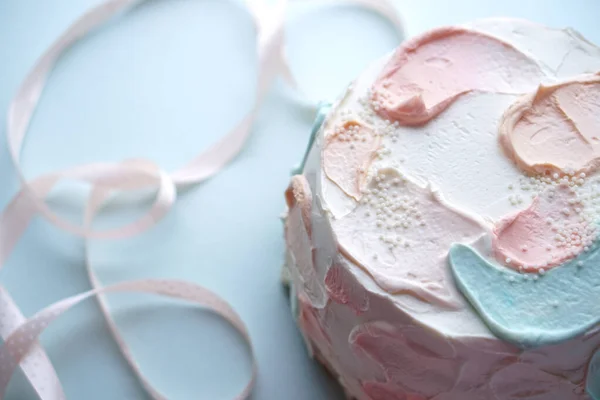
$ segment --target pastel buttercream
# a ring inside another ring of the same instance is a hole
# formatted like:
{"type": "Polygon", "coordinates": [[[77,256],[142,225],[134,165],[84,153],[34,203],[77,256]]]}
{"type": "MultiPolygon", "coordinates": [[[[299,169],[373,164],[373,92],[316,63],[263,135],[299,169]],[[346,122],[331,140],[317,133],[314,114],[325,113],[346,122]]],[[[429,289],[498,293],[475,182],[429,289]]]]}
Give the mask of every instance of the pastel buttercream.
{"type": "Polygon", "coordinates": [[[535,92],[521,98],[506,111],[500,126],[500,140],[507,153],[521,169],[530,173],[543,173],[547,171],[586,173],[596,170],[600,164],[600,75],[582,75],[554,85],[540,85],[535,92]]]}
{"type": "MultiPolygon", "coordinates": [[[[443,337],[437,337],[435,347],[425,345],[430,339],[427,334],[419,329],[403,327],[397,327],[381,321],[377,321],[358,326],[351,334],[349,341],[357,352],[361,352],[380,364],[384,372],[387,382],[393,384],[393,388],[406,396],[410,395],[414,397],[429,398],[442,392],[448,391],[454,386],[460,372],[460,361],[455,357],[456,351],[450,342],[445,341],[443,337]],[[439,367],[434,370],[429,368],[434,363],[439,367]]],[[[370,391],[374,390],[372,385],[370,391]]]]}
{"type": "Polygon", "coordinates": [[[435,29],[407,42],[397,50],[383,70],[373,88],[375,108],[383,117],[408,125],[419,125],[427,122],[448,107],[458,97],[473,90],[503,93],[521,93],[529,91],[544,77],[538,64],[508,43],[480,32],[457,27],[435,29]]]}
{"type": "Polygon", "coordinates": [[[494,254],[499,262],[520,271],[531,272],[544,272],[579,254],[583,249],[591,245],[596,237],[596,227],[587,214],[584,206],[574,190],[566,184],[560,184],[544,190],[541,194],[537,196],[529,207],[499,221],[494,228],[492,245],[494,254]]]}
{"type": "Polygon", "coordinates": [[[536,347],[568,340],[584,333],[597,325],[600,321],[600,242],[595,242],[588,252],[582,253],[575,259],[547,272],[543,275],[518,273],[488,261],[477,252],[468,246],[456,243],[451,247],[449,260],[457,285],[490,328],[498,337],[523,347],[536,347]]]}
{"type": "Polygon", "coordinates": [[[285,226],[285,236],[291,260],[296,268],[291,268],[291,273],[298,295],[305,295],[312,304],[324,305],[326,301],[326,295],[324,285],[320,282],[314,261],[314,252],[312,244],[312,194],[306,179],[301,175],[295,175],[292,180],[286,192],[286,199],[289,211],[285,226]]]}
{"type": "MultiPolygon", "coordinates": [[[[300,254],[311,254],[312,269],[295,267],[295,257],[290,257],[290,267],[301,277],[294,280],[302,315],[300,325],[312,355],[338,378],[348,397],[360,400],[587,400],[594,387],[590,359],[600,346],[600,328],[597,324],[574,337],[525,349],[497,335],[461,292],[447,258],[452,243],[457,242],[476,251],[485,260],[496,260],[505,265],[510,252],[510,267],[538,272],[519,274],[503,265],[496,268],[518,276],[537,277],[537,283],[587,254],[579,233],[596,223],[600,214],[600,176],[591,171],[582,177],[574,171],[533,174],[519,167],[499,142],[499,128],[506,111],[522,97],[535,92],[540,85],[549,86],[600,70],[600,50],[571,30],[552,29],[524,21],[493,18],[458,27],[464,49],[451,45],[452,35],[445,36],[448,59],[472,52],[471,44],[478,49],[471,60],[488,62],[490,82],[483,72],[471,80],[458,68],[439,71],[438,60],[430,60],[431,78],[447,79],[449,85],[428,86],[427,74],[420,74],[416,64],[397,71],[400,83],[408,70],[416,86],[399,87],[397,106],[420,92],[424,107],[403,108],[379,102],[376,84],[399,53],[424,55],[440,43],[423,41],[423,48],[401,49],[372,64],[336,101],[316,134],[302,173],[311,192],[310,235],[297,249],[300,254]],[[335,142],[335,157],[346,158],[338,172],[325,172],[326,146],[335,142]],[[377,144],[359,157],[345,154],[360,151],[362,129],[377,137],[377,144]],[[527,243],[527,251],[512,235],[528,240],[527,231],[538,232],[537,238],[527,243]],[[507,77],[508,92],[497,86],[491,74],[507,77]],[[402,200],[395,210],[376,206],[394,198],[402,200]],[[307,296],[306,282],[313,282],[319,296],[307,296]],[[386,116],[383,106],[402,111],[394,118],[386,116]],[[351,138],[339,144],[340,127],[351,138]],[[548,226],[547,214],[559,213],[548,226]],[[359,134],[347,128],[359,124],[359,134]],[[554,246],[548,257],[544,246],[554,246]],[[559,191],[568,186],[566,198],[559,191]],[[511,56],[516,63],[506,65],[511,56]]],[[[301,212],[295,210],[291,227],[306,231],[301,212]]],[[[539,293],[540,299],[552,306],[550,298],[539,293]]]]}
{"type": "Polygon", "coordinates": [[[348,195],[355,199],[359,199],[367,176],[367,172],[379,146],[381,138],[369,128],[357,121],[348,121],[328,137],[323,152],[323,166],[326,176],[348,195]]]}
{"type": "Polygon", "coordinates": [[[364,192],[364,199],[351,213],[340,219],[333,222],[333,230],[336,236],[342,253],[347,257],[366,270],[383,289],[391,293],[408,293],[426,302],[431,302],[444,307],[458,307],[460,303],[456,301],[445,273],[447,250],[454,241],[473,242],[486,231],[483,223],[462,213],[448,207],[440,196],[430,188],[424,188],[408,179],[395,169],[381,169],[373,176],[364,192]],[[422,264],[423,260],[428,260],[430,264],[429,268],[423,268],[422,264]],[[383,200],[381,194],[386,194],[383,200]]]}

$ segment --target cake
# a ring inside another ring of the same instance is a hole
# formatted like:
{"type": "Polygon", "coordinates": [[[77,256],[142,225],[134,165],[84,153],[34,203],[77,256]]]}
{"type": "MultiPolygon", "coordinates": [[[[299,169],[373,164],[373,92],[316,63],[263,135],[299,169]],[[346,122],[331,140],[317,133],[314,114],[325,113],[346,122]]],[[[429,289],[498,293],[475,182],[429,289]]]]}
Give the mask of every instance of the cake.
{"type": "Polygon", "coordinates": [[[440,28],[408,40],[395,51],[370,65],[334,104],[321,106],[307,152],[284,194],[288,208],[284,218],[286,246],[285,274],[289,278],[292,309],[311,355],[323,364],[340,382],[349,400],[567,400],[600,399],[600,204],[600,50],[572,29],[553,29],[525,21],[506,19],[487,19],[460,26],[440,28]]]}

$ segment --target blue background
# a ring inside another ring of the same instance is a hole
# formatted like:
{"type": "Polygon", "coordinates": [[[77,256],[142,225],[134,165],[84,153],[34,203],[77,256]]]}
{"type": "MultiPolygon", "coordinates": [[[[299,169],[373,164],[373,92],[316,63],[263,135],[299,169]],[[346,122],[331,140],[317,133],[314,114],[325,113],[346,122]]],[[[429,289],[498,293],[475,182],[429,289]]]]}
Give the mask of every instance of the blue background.
{"type": "MultiPolygon", "coordinates": [[[[22,161],[27,177],[90,161],[115,161],[134,156],[152,158],[170,171],[182,165],[231,128],[250,106],[256,70],[253,25],[244,7],[232,0],[153,0],[120,17],[73,48],[57,65],[34,117],[22,161]]],[[[209,287],[230,301],[248,325],[261,371],[253,399],[341,399],[340,391],[322,369],[307,357],[303,341],[294,324],[279,279],[284,244],[278,216],[284,207],[283,194],[291,166],[301,160],[313,115],[278,82],[263,107],[247,147],[239,157],[218,176],[182,194],[175,208],[152,230],[136,238],[115,242],[93,242],[92,261],[105,283],[134,278],[159,277],[188,279],[209,287]]],[[[243,342],[227,324],[208,313],[143,296],[115,295],[110,298],[118,322],[143,369],[160,390],[172,399],[230,399],[240,390],[250,370],[243,342]]],[[[386,53],[400,41],[391,27],[372,14],[350,7],[315,7],[310,4],[293,4],[288,14],[288,54],[298,79],[313,99],[331,99],[371,60],[386,53]]],[[[144,399],[144,394],[116,350],[93,302],[87,302],[60,318],[41,338],[58,372],[69,399],[144,399]]],[[[59,231],[44,220],[35,219],[1,273],[0,277],[27,316],[59,299],[89,289],[83,270],[81,240],[59,231]]],[[[20,81],[42,51],[76,18],[98,0],[0,0],[0,110],[5,110],[20,81]]],[[[572,26],[596,43],[600,43],[600,2],[594,0],[554,1],[403,0],[397,2],[410,36],[439,25],[464,22],[487,16],[517,16],[559,27],[572,26]]],[[[0,151],[0,207],[4,206],[16,191],[17,181],[2,137],[0,151]]],[[[59,189],[50,201],[65,215],[75,215],[80,206],[77,197],[67,196],[76,189],[69,186],[59,189]]],[[[19,372],[10,384],[8,400],[35,399],[33,392],[19,372]]],[[[130,218],[139,211],[125,198],[123,207],[113,207],[101,221],[107,225],[130,218]]],[[[0,124],[5,125],[5,112],[1,113],[0,124]]]]}

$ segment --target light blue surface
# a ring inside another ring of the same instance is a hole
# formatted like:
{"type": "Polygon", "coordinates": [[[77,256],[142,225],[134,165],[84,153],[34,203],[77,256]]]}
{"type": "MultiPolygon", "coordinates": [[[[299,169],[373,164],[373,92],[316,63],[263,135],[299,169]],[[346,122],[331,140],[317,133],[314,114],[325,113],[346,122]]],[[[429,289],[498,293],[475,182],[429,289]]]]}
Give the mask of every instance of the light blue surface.
{"type": "Polygon", "coordinates": [[[458,287],[463,294],[470,302],[490,329],[500,338],[525,348],[531,348],[560,342],[582,334],[597,325],[600,321],[600,242],[596,241],[588,252],[583,252],[575,258],[541,275],[535,274],[521,274],[506,267],[491,263],[469,246],[458,244],[452,246],[449,253],[449,262],[458,287]]]}
{"type": "MultiPolygon", "coordinates": [[[[250,104],[255,75],[252,24],[244,9],[226,0],[152,0],[76,46],[59,64],[51,78],[31,128],[23,158],[27,177],[85,162],[141,156],[151,158],[171,170],[186,162],[234,125],[250,104]]],[[[140,237],[120,242],[93,243],[92,259],[104,282],[143,277],[185,278],[206,285],[230,301],[248,324],[261,371],[253,399],[319,400],[341,398],[340,393],[323,370],[308,359],[278,278],[284,248],[278,216],[284,207],[283,192],[288,182],[290,168],[302,159],[314,115],[308,108],[302,108],[278,85],[264,106],[248,147],[238,159],[215,178],[181,195],[178,205],[157,227],[140,237]]],[[[111,301],[119,323],[142,368],[164,393],[171,399],[230,399],[247,379],[248,364],[241,341],[228,326],[208,314],[136,296],[112,296],[111,301]]],[[[398,42],[390,27],[380,23],[378,17],[346,7],[307,12],[309,5],[294,5],[288,16],[289,57],[300,82],[316,99],[333,98],[368,62],[389,50],[398,42]]],[[[65,315],[41,337],[71,400],[140,399],[144,396],[110,340],[92,301],[65,315]]],[[[81,263],[81,242],[40,220],[34,221],[0,276],[27,316],[53,301],[88,289],[81,263]]],[[[0,110],[5,110],[23,75],[49,43],[95,0],[0,0],[0,110]]],[[[466,1],[402,0],[401,4],[409,33],[414,34],[437,25],[463,22],[479,17],[503,15],[527,18],[556,26],[574,26],[591,40],[600,43],[598,23],[599,1],[466,1]]],[[[5,205],[18,186],[2,138],[0,152],[0,205],[5,205]]],[[[35,399],[20,374],[11,383],[8,400],[35,399]]],[[[74,206],[58,192],[55,203],[68,214],[74,206]]],[[[132,210],[107,214],[106,223],[132,215],[132,210]]]]}

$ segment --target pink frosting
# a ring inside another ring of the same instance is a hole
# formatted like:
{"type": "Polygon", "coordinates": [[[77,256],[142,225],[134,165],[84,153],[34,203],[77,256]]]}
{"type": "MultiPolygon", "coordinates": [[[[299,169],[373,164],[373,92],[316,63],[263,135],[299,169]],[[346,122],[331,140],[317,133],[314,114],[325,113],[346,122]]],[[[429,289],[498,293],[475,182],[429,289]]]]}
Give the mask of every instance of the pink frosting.
{"type": "Polygon", "coordinates": [[[368,381],[363,383],[363,391],[369,396],[371,400],[427,400],[423,397],[418,395],[408,393],[396,385],[388,383],[383,383],[375,381],[368,381]]]}
{"type": "Polygon", "coordinates": [[[341,304],[348,305],[357,315],[363,313],[368,310],[369,306],[368,297],[364,289],[352,285],[347,275],[343,273],[344,268],[348,268],[339,257],[330,268],[327,273],[325,280],[326,289],[330,299],[341,304]]]}
{"type": "Polygon", "coordinates": [[[352,333],[349,339],[356,352],[362,352],[377,362],[384,371],[387,381],[406,394],[420,395],[428,398],[445,391],[450,391],[454,385],[460,372],[458,361],[455,357],[456,353],[454,347],[440,335],[435,341],[430,341],[429,334],[420,329],[407,328],[401,330],[387,323],[379,321],[358,326],[352,333]],[[430,368],[434,363],[438,366],[434,371],[430,368]]]}
{"type": "MultiPolygon", "coordinates": [[[[538,349],[521,350],[498,340],[478,337],[470,338],[451,338],[430,330],[417,323],[396,307],[392,300],[364,291],[371,306],[363,314],[357,315],[350,305],[331,301],[322,309],[316,309],[300,296],[301,316],[299,322],[310,343],[316,358],[325,363],[335,376],[341,376],[349,397],[359,400],[570,400],[587,400],[584,390],[585,370],[589,357],[600,345],[600,330],[592,331],[572,340],[538,349]]],[[[358,292],[365,290],[347,269],[341,269],[339,278],[358,292]]]]}
{"type": "Polygon", "coordinates": [[[328,334],[322,325],[319,314],[317,309],[312,307],[309,301],[302,295],[298,295],[298,303],[299,311],[298,322],[301,328],[308,336],[311,340],[329,346],[330,342],[331,342],[328,334]]]}
{"type": "Polygon", "coordinates": [[[424,124],[447,108],[458,97],[473,90],[504,93],[523,93],[533,90],[543,75],[537,64],[528,57],[507,43],[482,33],[462,28],[453,27],[436,29],[406,42],[394,54],[375,83],[373,89],[374,108],[381,116],[408,125],[417,125],[424,124]]]}
{"type": "Polygon", "coordinates": [[[375,135],[372,130],[355,121],[351,121],[346,123],[341,127],[337,129],[335,133],[326,139],[327,141],[323,151],[323,165],[326,176],[331,180],[347,194],[357,200],[360,196],[361,188],[364,184],[368,168],[375,156],[380,143],[380,136],[375,135]]]}
{"type": "Polygon", "coordinates": [[[554,376],[539,369],[532,368],[526,364],[522,363],[514,363],[496,373],[491,379],[490,384],[498,399],[518,399],[537,400],[560,399],[572,399],[577,398],[577,387],[567,380],[563,378],[554,376]],[[518,376],[521,378],[515,382],[513,377],[518,376]]]}
{"type": "Polygon", "coordinates": [[[587,172],[597,169],[600,164],[600,75],[583,75],[558,84],[547,86],[540,86],[536,92],[520,99],[507,110],[500,125],[500,141],[507,153],[522,170],[535,173],[542,173],[548,170],[587,172]]]}
{"type": "Polygon", "coordinates": [[[521,269],[528,272],[537,272],[541,269],[547,270],[558,265],[580,253],[585,246],[590,246],[595,237],[595,231],[593,226],[581,219],[584,209],[574,190],[567,185],[561,184],[554,188],[546,190],[539,195],[528,208],[498,222],[493,231],[493,239],[492,244],[494,255],[503,263],[515,269],[521,269]]]}

